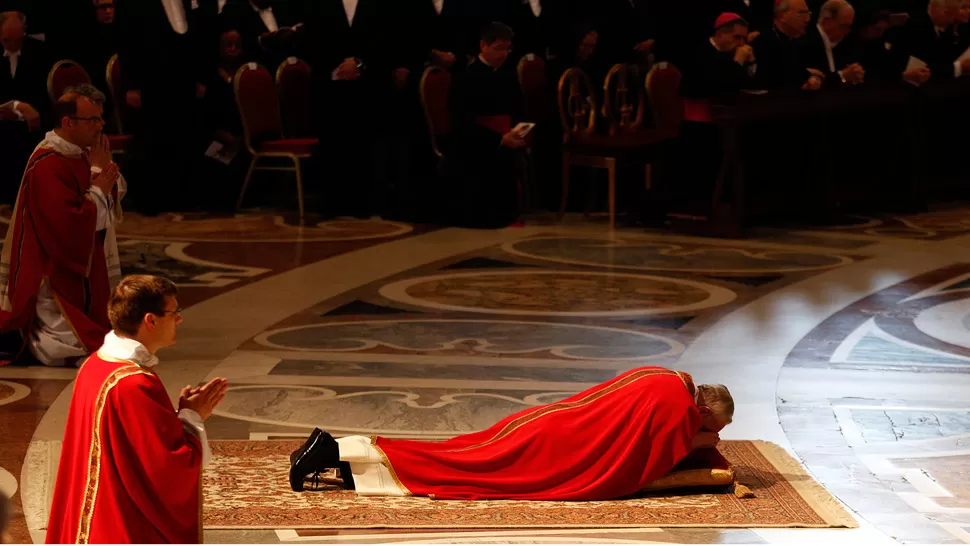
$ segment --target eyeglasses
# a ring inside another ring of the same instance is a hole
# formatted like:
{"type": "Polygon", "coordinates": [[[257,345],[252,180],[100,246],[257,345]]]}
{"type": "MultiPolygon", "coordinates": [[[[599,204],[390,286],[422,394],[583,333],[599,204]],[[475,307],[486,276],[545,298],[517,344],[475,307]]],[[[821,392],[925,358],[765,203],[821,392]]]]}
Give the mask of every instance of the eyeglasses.
{"type": "Polygon", "coordinates": [[[179,307],[174,310],[164,310],[161,312],[156,314],[163,316],[170,313],[174,314],[178,317],[181,317],[183,309],[179,307]]]}
{"type": "Polygon", "coordinates": [[[70,119],[78,121],[86,121],[91,122],[104,123],[103,117],[99,116],[88,117],[66,116],[70,119]]]}

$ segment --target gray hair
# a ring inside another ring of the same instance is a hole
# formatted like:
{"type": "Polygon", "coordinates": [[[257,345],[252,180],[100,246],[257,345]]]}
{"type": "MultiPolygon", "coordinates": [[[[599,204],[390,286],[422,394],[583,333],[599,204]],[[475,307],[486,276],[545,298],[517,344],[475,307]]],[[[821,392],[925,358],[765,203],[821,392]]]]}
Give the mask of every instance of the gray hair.
{"type": "Polygon", "coordinates": [[[78,107],[77,104],[79,98],[83,97],[96,104],[103,105],[106,99],[105,94],[92,85],[88,84],[82,84],[73,86],[67,88],[62,95],[54,105],[54,118],[59,128],[62,118],[76,116],[78,107]]]}
{"type": "Polygon", "coordinates": [[[104,93],[91,84],[79,84],[66,88],[63,96],[72,95],[76,95],[79,97],[84,97],[97,104],[104,104],[106,97],[104,93]]]}
{"type": "Polygon", "coordinates": [[[14,18],[19,19],[20,23],[26,25],[26,16],[22,13],[18,11],[4,11],[0,13],[0,26],[2,26],[9,20],[14,18]]]}
{"type": "Polygon", "coordinates": [[[838,18],[844,10],[854,10],[853,6],[845,0],[827,0],[820,9],[819,19],[830,19],[834,20],[838,18]]]}

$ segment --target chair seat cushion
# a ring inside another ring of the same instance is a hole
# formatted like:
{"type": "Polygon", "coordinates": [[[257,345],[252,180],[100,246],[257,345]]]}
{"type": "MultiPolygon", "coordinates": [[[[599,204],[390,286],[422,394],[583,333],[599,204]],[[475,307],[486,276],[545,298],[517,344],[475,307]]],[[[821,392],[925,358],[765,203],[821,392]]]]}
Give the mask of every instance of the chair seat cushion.
{"type": "Polygon", "coordinates": [[[302,139],[287,139],[266,141],[259,146],[258,151],[261,153],[287,153],[297,155],[312,155],[319,142],[316,138],[304,138],[302,139]]]}
{"type": "Polygon", "coordinates": [[[128,145],[132,139],[132,135],[118,134],[109,134],[104,136],[108,139],[111,151],[122,151],[127,148],[128,145]]]}

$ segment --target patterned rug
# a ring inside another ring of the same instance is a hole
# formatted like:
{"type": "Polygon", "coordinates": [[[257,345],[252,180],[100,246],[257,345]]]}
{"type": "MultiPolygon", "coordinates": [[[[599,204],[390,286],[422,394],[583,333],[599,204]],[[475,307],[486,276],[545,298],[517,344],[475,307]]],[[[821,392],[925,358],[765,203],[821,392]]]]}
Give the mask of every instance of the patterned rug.
{"type": "Polygon", "coordinates": [[[212,441],[215,462],[206,471],[204,483],[205,505],[204,521],[207,529],[417,528],[460,529],[487,528],[652,527],[856,527],[855,521],[788,453],[772,443],[749,441],[724,441],[718,448],[732,464],[739,482],[753,490],[755,498],[740,499],[725,489],[651,494],[636,498],[601,502],[486,501],[434,501],[427,498],[357,498],[353,492],[337,489],[293,493],[287,485],[288,454],[302,443],[297,441],[212,441]]]}

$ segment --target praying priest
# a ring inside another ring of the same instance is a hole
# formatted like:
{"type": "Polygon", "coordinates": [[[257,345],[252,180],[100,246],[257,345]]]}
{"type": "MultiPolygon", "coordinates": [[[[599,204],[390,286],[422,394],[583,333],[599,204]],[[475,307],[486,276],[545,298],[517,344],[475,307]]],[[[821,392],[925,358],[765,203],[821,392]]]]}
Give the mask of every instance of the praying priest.
{"type": "Polygon", "coordinates": [[[68,89],[55,105],[57,125],[36,148],[29,160],[21,184],[0,260],[0,332],[19,335],[18,358],[25,348],[42,364],[53,366],[71,365],[100,347],[110,328],[106,310],[111,287],[120,277],[120,265],[114,227],[122,218],[120,203],[126,191],[126,184],[116,164],[111,161],[110,145],[102,133],[104,95],[89,84],[68,89]]]}
{"type": "Polygon", "coordinates": [[[114,330],[108,334],[102,347],[85,361],[77,375],[68,415],[46,538],[47,544],[162,543],[201,543],[201,469],[211,459],[204,422],[224,398],[229,382],[219,377],[199,388],[182,388],[177,412],[155,370],[159,362],[155,352],[175,343],[177,326],[182,321],[175,284],[165,278],[147,275],[133,275],[122,279],[113,293],[107,310],[114,330]]]}
{"type": "Polygon", "coordinates": [[[303,490],[305,478],[328,469],[339,469],[346,487],[353,487],[359,495],[384,496],[422,496],[451,500],[487,500],[492,499],[582,501],[606,500],[632,495],[663,476],[696,449],[715,447],[719,431],[733,420],[734,400],[723,385],[695,385],[688,374],[657,367],[642,367],[623,374],[610,381],[556,403],[531,408],[508,417],[484,431],[459,436],[443,442],[433,442],[354,436],[334,440],[327,432],[316,429],[302,448],[291,455],[290,486],[297,491],[303,490]]]}

